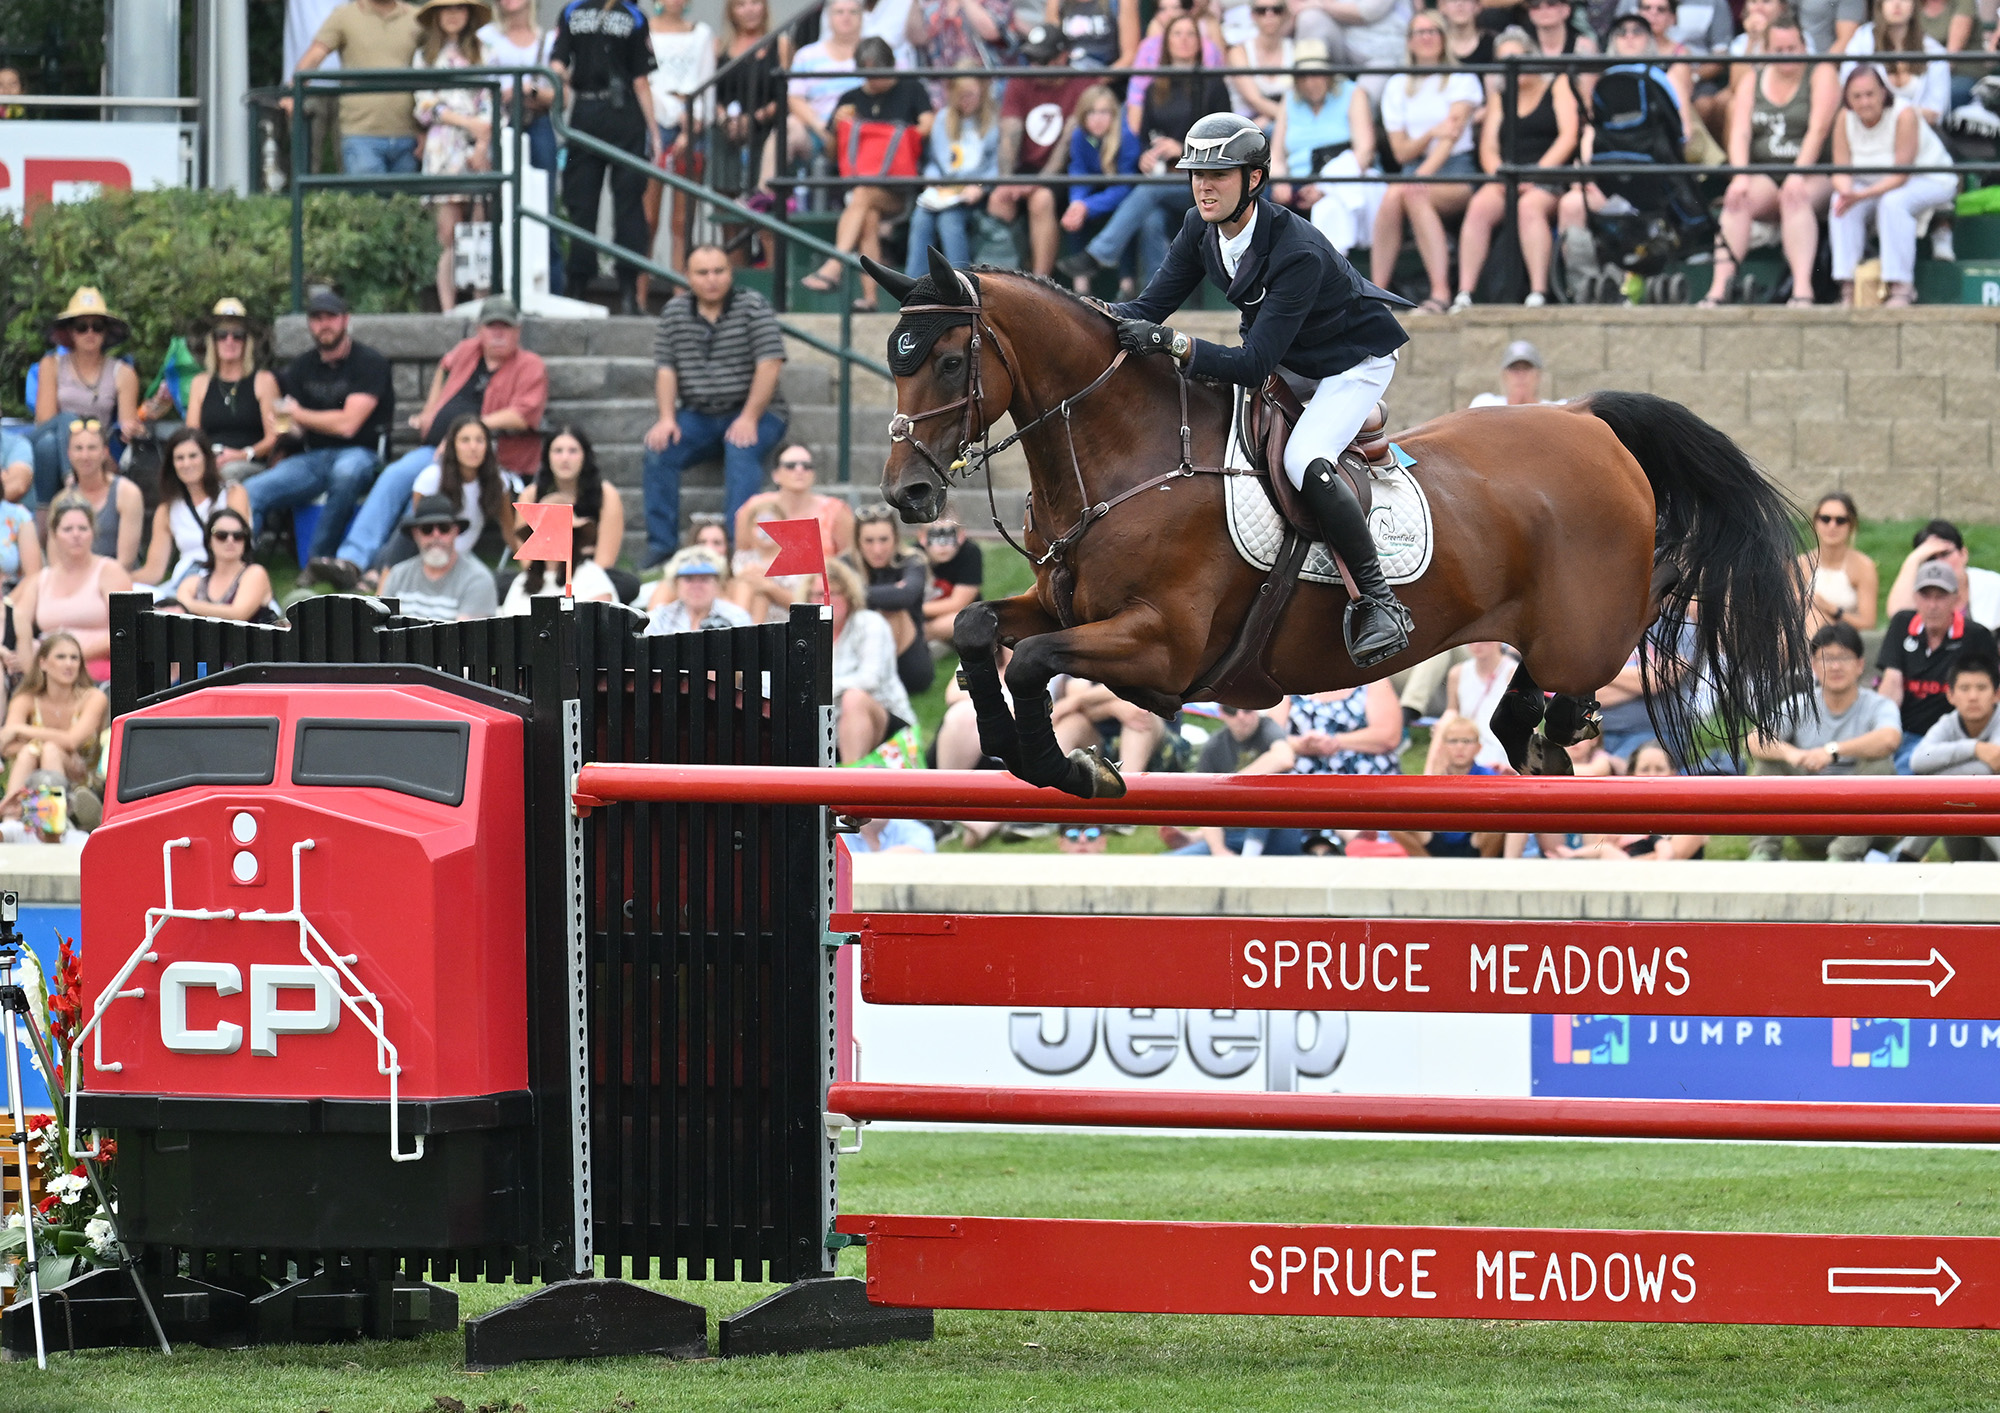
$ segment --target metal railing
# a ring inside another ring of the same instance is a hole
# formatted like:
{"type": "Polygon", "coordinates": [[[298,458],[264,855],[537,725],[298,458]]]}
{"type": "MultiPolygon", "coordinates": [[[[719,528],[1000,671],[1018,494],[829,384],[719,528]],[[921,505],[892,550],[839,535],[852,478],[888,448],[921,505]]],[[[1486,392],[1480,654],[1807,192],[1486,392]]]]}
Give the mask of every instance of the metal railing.
{"type": "MultiPolygon", "coordinates": [[[[513,188],[506,260],[501,262],[508,288],[518,305],[521,295],[521,223],[527,219],[680,289],[689,288],[685,275],[641,253],[627,250],[557,215],[528,208],[522,198],[522,173],[528,159],[524,78],[542,80],[555,90],[551,118],[557,136],[565,143],[656,181],[678,194],[720,209],[725,223],[754,226],[774,237],[773,269],[782,280],[787,241],[839,263],[842,271],[838,345],[780,317],[779,326],[787,336],[836,360],[839,372],[837,476],[841,484],[851,481],[851,401],[855,365],[887,381],[893,378],[887,367],[852,348],[853,303],[861,273],[858,257],[730,199],[571,125],[564,115],[565,78],[549,68],[482,66],[449,71],[388,69],[299,72],[291,80],[292,219],[291,252],[293,310],[303,310],[305,287],[304,248],[305,193],[311,189],[393,191],[417,194],[474,194],[497,202],[504,186],[513,188]],[[436,87],[491,90],[495,116],[505,113],[509,120],[492,124],[488,173],[462,175],[312,173],[307,168],[308,125],[304,99],[312,93],[413,91],[436,87]],[[512,81],[512,95],[503,94],[503,84],[512,81]]],[[[496,261],[503,247],[495,240],[496,261]]]]}

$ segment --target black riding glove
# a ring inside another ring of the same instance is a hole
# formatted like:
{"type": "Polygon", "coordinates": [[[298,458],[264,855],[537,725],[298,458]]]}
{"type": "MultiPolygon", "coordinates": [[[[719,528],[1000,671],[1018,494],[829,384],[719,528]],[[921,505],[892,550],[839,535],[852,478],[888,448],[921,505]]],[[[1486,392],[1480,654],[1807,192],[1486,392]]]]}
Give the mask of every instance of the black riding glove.
{"type": "Polygon", "coordinates": [[[1192,350],[1192,341],[1189,336],[1164,325],[1137,319],[1119,320],[1117,338],[1124,349],[1143,354],[1166,353],[1178,359],[1185,359],[1192,350]]]}

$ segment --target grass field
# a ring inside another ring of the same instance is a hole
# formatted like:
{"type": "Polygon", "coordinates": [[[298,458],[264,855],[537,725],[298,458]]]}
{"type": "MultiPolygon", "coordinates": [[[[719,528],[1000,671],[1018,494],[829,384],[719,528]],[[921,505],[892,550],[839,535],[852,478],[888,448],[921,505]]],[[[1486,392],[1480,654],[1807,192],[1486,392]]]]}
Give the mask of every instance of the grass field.
{"type": "MultiPolygon", "coordinates": [[[[410,1343],[159,1354],[127,1350],[60,1357],[45,1376],[20,1363],[0,1371],[0,1408],[15,1413],[434,1413],[444,1408],[620,1413],[624,1410],[1188,1409],[1286,1413],[1318,1408],[1567,1410],[1968,1409],[2000,1404],[2000,1338],[1983,1333],[1674,1326],[939,1312],[936,1342],[792,1358],[684,1363],[635,1359],[466,1373],[458,1334],[410,1343]]],[[[1497,1143],[882,1133],[842,1164],[843,1210],[1066,1216],[2000,1234],[1992,1152],[1685,1144],[1497,1143]]],[[[662,1287],[727,1314],[770,1288],[673,1282],[662,1287]]],[[[463,1313],[491,1308],[511,1292],[465,1285],[463,1313]]]]}

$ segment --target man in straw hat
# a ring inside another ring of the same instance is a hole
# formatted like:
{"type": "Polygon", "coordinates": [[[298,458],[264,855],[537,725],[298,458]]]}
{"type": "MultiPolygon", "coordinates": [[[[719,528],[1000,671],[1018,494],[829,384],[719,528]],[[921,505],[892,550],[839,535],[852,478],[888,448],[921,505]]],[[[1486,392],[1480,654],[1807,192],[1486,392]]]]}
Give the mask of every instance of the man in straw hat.
{"type": "MultiPolygon", "coordinates": [[[[339,55],[343,67],[351,69],[408,69],[422,39],[414,7],[403,0],[351,0],[333,11],[295,67],[302,72],[318,68],[329,55],[339,55]]],[[[365,92],[344,92],[339,100],[342,164],[347,175],[418,172],[418,136],[411,92],[365,92]]],[[[289,98],[282,105],[289,111],[289,98]]]]}
{"type": "Polygon", "coordinates": [[[130,337],[129,323],[112,313],[98,288],[86,286],[78,288],[51,326],[50,338],[59,348],[39,360],[34,411],[35,427],[30,437],[35,463],[34,502],[45,506],[58,494],[69,472],[67,448],[71,423],[92,418],[101,424],[108,442],[115,429],[129,441],[138,434],[140,386],[137,372],[129,363],[112,358],[109,352],[130,337]]]}

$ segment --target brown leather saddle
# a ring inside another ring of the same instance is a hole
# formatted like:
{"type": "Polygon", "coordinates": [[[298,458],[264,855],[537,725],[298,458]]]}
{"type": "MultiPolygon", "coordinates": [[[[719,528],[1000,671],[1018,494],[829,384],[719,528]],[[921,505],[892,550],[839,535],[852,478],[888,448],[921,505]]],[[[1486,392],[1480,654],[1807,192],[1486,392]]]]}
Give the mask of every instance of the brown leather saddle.
{"type": "MultiPolygon", "coordinates": [[[[1233,642],[1218,662],[1183,696],[1191,702],[1220,696],[1267,705],[1282,699],[1283,691],[1264,667],[1270,639],[1297,586],[1298,576],[1320,529],[1283,471],[1285,446],[1304,409],[1299,397],[1282,376],[1274,373],[1247,401],[1242,429],[1244,449],[1287,530],[1274,561],[1233,642]]],[[[1386,429],[1386,408],[1378,403],[1349,447],[1334,462],[1358,498],[1365,516],[1372,505],[1372,467],[1394,464],[1386,429]]],[[[1354,589],[1345,565],[1334,559],[1350,594],[1354,589]]]]}

